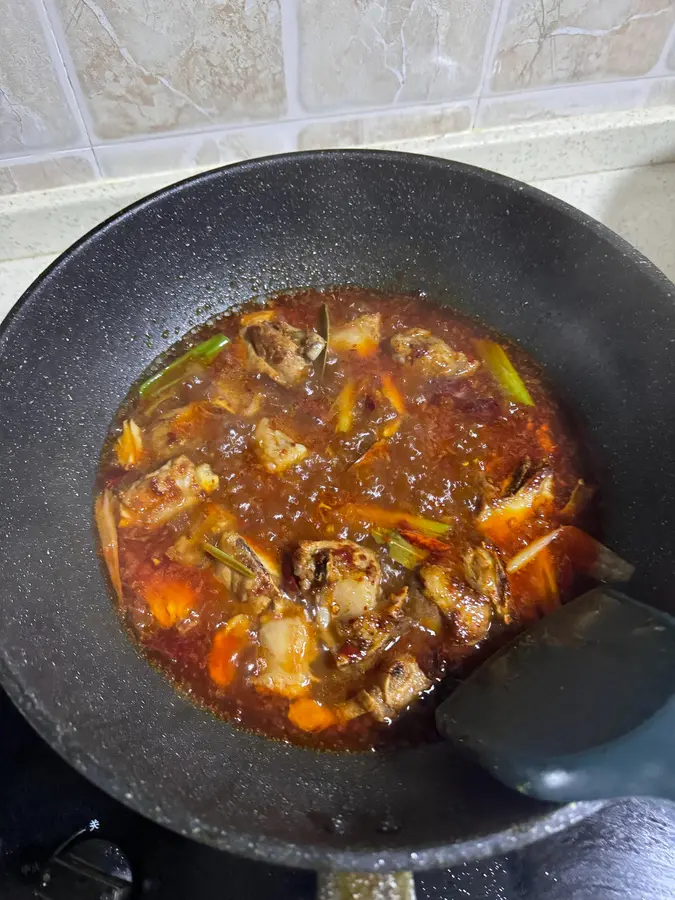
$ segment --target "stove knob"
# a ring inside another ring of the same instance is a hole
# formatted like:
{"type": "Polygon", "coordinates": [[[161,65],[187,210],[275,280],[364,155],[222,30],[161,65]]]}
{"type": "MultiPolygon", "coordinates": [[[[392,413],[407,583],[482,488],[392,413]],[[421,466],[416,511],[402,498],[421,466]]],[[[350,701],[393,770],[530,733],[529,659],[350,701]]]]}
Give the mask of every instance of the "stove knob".
{"type": "Polygon", "coordinates": [[[133,878],[129,860],[119,847],[107,840],[96,838],[84,838],[67,844],[53,855],[44,869],[36,893],[43,900],[127,900],[131,895],[133,878]]]}

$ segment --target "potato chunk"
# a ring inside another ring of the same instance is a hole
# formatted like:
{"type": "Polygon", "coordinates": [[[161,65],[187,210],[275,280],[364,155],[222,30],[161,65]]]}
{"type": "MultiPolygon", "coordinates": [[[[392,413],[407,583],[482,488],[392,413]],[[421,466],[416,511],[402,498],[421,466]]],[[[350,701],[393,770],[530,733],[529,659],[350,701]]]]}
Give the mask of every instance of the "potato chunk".
{"type": "Polygon", "coordinates": [[[280,473],[302,461],[309,454],[306,446],[295,441],[282,431],[271,427],[269,419],[263,417],[257,425],[254,434],[257,455],[267,471],[273,473],[280,473]]]}
{"type": "Polygon", "coordinates": [[[290,616],[285,618],[273,619],[261,625],[259,636],[261,654],[260,658],[264,666],[263,671],[252,680],[256,690],[278,694],[290,698],[298,697],[308,692],[311,684],[310,664],[317,654],[308,625],[301,616],[290,616]]]}
{"type": "Polygon", "coordinates": [[[330,349],[339,354],[343,353],[354,352],[361,356],[366,357],[372,355],[377,349],[380,343],[381,315],[377,314],[366,314],[340,326],[333,328],[331,334],[329,343],[330,349]]]}

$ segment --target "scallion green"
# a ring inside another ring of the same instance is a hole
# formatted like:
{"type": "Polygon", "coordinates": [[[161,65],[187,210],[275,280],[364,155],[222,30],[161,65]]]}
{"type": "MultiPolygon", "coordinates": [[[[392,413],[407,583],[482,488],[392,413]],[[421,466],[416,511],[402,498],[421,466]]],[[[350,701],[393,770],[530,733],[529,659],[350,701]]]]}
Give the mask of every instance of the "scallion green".
{"type": "Polygon", "coordinates": [[[162,369],[144,381],[139,388],[139,394],[144,399],[151,396],[168,384],[179,380],[174,377],[179,370],[187,363],[191,361],[198,361],[208,366],[226,345],[230,343],[230,338],[222,334],[217,334],[192,348],[162,369]]]}
{"type": "Polygon", "coordinates": [[[516,370],[503,347],[494,341],[486,340],[476,340],[475,345],[478,353],[507,398],[526,406],[535,406],[534,402],[523,380],[516,370]]]}

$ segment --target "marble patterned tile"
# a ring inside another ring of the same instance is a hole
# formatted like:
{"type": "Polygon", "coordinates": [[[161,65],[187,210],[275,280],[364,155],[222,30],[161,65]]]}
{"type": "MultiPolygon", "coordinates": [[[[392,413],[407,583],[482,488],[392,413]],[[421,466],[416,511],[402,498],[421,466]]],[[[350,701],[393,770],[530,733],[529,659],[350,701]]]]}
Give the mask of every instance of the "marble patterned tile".
{"type": "Polygon", "coordinates": [[[52,59],[49,36],[43,29],[42,22],[33,0],[0,0],[0,156],[15,156],[32,151],[55,150],[84,143],[84,137],[66,96],[57,72],[58,63],[52,59]]]}
{"type": "Polygon", "coordinates": [[[475,125],[480,128],[492,128],[523,123],[639,108],[647,104],[650,80],[645,78],[621,82],[584,84],[487,97],[479,101],[475,125]]]}
{"type": "Polygon", "coordinates": [[[491,87],[494,92],[519,91],[550,85],[592,81],[608,81],[645,75],[657,64],[675,18],[675,4],[670,0],[505,0],[508,5],[492,66],[491,87]]]}
{"type": "Polygon", "coordinates": [[[277,117],[285,111],[285,92],[281,40],[281,0],[198,0],[50,0],[60,19],[59,36],[69,54],[86,101],[96,139],[109,140],[277,117]]]}
{"type": "Polygon", "coordinates": [[[282,127],[272,127],[217,133],[195,134],[99,146],[93,149],[104,177],[116,178],[161,172],[208,168],[258,156],[264,156],[295,148],[282,127]]]}
{"type": "Polygon", "coordinates": [[[437,102],[470,97],[477,89],[481,74],[484,52],[495,0],[458,0],[452,3],[445,0],[297,0],[299,7],[299,77],[301,101],[309,111],[322,111],[372,108],[401,103],[437,102]]]}
{"type": "Polygon", "coordinates": [[[652,106],[675,106],[675,77],[665,77],[661,78],[649,79],[647,86],[647,105],[652,106]]]}
{"type": "Polygon", "coordinates": [[[407,113],[390,114],[312,123],[303,128],[299,134],[298,145],[299,149],[311,149],[367,146],[372,144],[416,138],[437,136],[465,131],[471,127],[472,108],[465,104],[433,111],[419,110],[407,113]]]}
{"type": "Polygon", "coordinates": [[[82,151],[70,154],[61,154],[55,157],[40,159],[30,158],[0,161],[0,195],[4,195],[43,190],[88,182],[96,179],[98,175],[91,151],[82,151]]]}

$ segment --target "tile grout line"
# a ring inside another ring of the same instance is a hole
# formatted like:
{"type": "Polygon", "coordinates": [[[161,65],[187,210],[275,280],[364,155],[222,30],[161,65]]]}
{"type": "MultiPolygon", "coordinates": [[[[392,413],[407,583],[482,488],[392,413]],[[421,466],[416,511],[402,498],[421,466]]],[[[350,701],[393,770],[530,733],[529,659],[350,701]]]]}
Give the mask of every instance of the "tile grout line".
{"type": "Polygon", "coordinates": [[[498,0],[492,12],[492,16],[485,47],[478,88],[474,118],[472,122],[472,128],[475,128],[479,117],[482,101],[484,97],[486,88],[492,73],[494,58],[504,26],[506,18],[506,13],[510,0],[498,0]]]}
{"type": "Polygon", "coordinates": [[[0,156],[0,167],[7,166],[14,166],[37,163],[38,164],[84,154],[93,154],[93,148],[87,143],[83,143],[66,149],[52,150],[44,150],[26,155],[18,156],[14,155],[6,156],[0,156]]]}
{"type": "MultiPolygon", "coordinates": [[[[294,149],[292,136],[306,125],[341,122],[354,117],[366,119],[376,118],[384,114],[398,119],[424,111],[430,114],[477,103],[475,100],[457,100],[449,103],[407,106],[400,108],[385,107],[349,115],[339,114],[295,120],[281,120],[275,123],[256,123],[246,127],[189,130],[107,142],[88,143],[55,150],[43,150],[18,156],[14,154],[0,155],[0,166],[40,162],[78,152],[90,151],[96,158],[97,151],[117,148],[143,147],[206,137],[213,137],[260,131],[286,131],[286,149],[294,149]]],[[[503,95],[495,95],[485,98],[491,101],[532,99],[536,96],[554,91],[575,92],[589,85],[563,85],[541,91],[516,92],[503,95]]],[[[624,84],[639,87],[644,81],[663,80],[675,82],[675,78],[656,76],[654,80],[642,78],[627,81],[591,83],[600,88],[613,84],[624,84]]],[[[505,123],[481,131],[501,131],[505,128],[526,127],[534,123],[527,119],[515,122],[505,123]]],[[[571,116],[557,116],[550,121],[559,122],[580,116],[601,115],[603,111],[594,111],[589,113],[578,112],[571,116]]],[[[658,109],[673,104],[662,104],[651,107],[634,107],[632,111],[653,109],[656,116],[658,109]]],[[[446,137],[466,135],[472,128],[446,133],[446,137]]],[[[629,108],[624,110],[608,109],[604,115],[613,115],[630,112],[629,108]]],[[[430,138],[444,135],[423,135],[430,138]]]]}
{"type": "Polygon", "coordinates": [[[36,0],[43,12],[45,21],[49,28],[58,58],[77,109],[79,119],[85,136],[88,142],[88,148],[92,153],[98,177],[103,177],[93,147],[93,125],[88,110],[86,98],[82,90],[68,46],[65,31],[60,17],[52,4],[52,0],[36,0]]]}
{"type": "Polygon", "coordinates": [[[666,39],[662,48],[659,58],[646,77],[666,77],[673,72],[668,72],[667,65],[667,61],[672,50],[675,49],[675,22],[671,27],[669,34],[666,39]]]}
{"type": "MultiPolygon", "coordinates": [[[[490,136],[486,130],[432,139],[406,139],[396,142],[375,142],[368,145],[376,148],[426,154],[477,164],[523,181],[547,180],[663,164],[674,164],[675,106],[659,118],[653,110],[579,118],[554,129],[550,123],[537,123],[522,129],[498,128],[490,136]]],[[[19,228],[43,254],[59,248],[63,233],[52,235],[42,227],[45,209],[69,210],[67,221],[75,238],[79,227],[84,231],[92,226],[91,209],[100,219],[108,216],[111,202],[124,206],[141,196],[200,171],[211,169],[214,165],[204,165],[196,169],[171,167],[163,170],[116,176],[56,188],[22,192],[0,197],[0,245],[11,246],[19,228]]],[[[22,249],[11,258],[26,255],[22,249]]]]}
{"type": "Polygon", "coordinates": [[[30,0],[43,33],[56,79],[62,91],[80,134],[86,139],[90,149],[90,142],[89,135],[77,95],[68,73],[58,40],[45,4],[45,0],[30,0]]]}
{"type": "MultiPolygon", "coordinates": [[[[0,156],[0,166],[19,165],[34,162],[42,162],[80,152],[91,152],[98,163],[98,150],[139,148],[174,143],[181,143],[191,139],[266,130],[285,132],[284,149],[295,149],[295,139],[300,129],[306,125],[321,123],[342,122],[346,118],[338,114],[333,116],[293,121],[289,120],[281,121],[276,124],[257,124],[248,128],[197,130],[156,135],[118,141],[83,145],[52,151],[44,151],[18,156],[14,155],[0,156]]],[[[376,118],[384,113],[397,118],[405,118],[407,114],[414,114],[423,110],[430,113],[470,105],[476,102],[467,100],[444,104],[405,107],[401,110],[388,108],[368,111],[362,115],[363,119],[376,118]]],[[[572,116],[557,116],[549,121],[553,128],[563,127],[564,122],[581,117],[613,116],[640,111],[659,117],[659,111],[670,104],[658,106],[619,110],[596,111],[588,113],[580,112],[572,116]]],[[[487,129],[479,128],[481,132],[511,132],[515,129],[531,127],[535,122],[525,119],[521,121],[500,124],[487,129]]],[[[468,128],[454,132],[422,135],[421,138],[434,140],[443,137],[452,140],[459,140],[471,134],[474,129],[468,128]]],[[[522,94],[506,95],[513,99],[532,98],[532,94],[541,92],[526,92],[522,94]]],[[[564,86],[555,90],[576,91],[577,87],[564,86]]],[[[644,79],[637,79],[633,82],[620,82],[627,84],[635,84],[639,86],[644,79]]],[[[498,96],[489,100],[499,100],[498,96]]]]}
{"type": "Polygon", "coordinates": [[[300,48],[299,23],[299,13],[297,0],[278,0],[281,18],[281,44],[284,79],[286,91],[287,120],[294,121],[302,117],[304,112],[300,99],[300,62],[299,58],[300,48]]]}
{"type": "MultiPolygon", "coordinates": [[[[287,126],[298,126],[340,122],[351,118],[368,119],[382,116],[403,117],[421,112],[434,113],[477,102],[475,97],[438,103],[414,104],[393,107],[389,106],[358,110],[348,110],[323,116],[314,116],[296,119],[283,119],[228,126],[188,129],[130,137],[114,141],[90,141],[80,146],[24,154],[19,156],[0,154],[0,163],[26,161],[36,158],[43,158],[75,150],[92,150],[183,139],[189,137],[209,136],[269,130],[287,126]]],[[[643,82],[650,84],[657,81],[675,82],[675,73],[668,75],[641,76],[634,79],[572,83],[544,87],[528,91],[517,91],[490,95],[480,98],[491,101],[532,99],[544,95],[559,92],[579,93],[588,87],[609,88],[613,85],[631,85],[638,86],[643,82]]],[[[528,124],[528,119],[513,123],[513,126],[528,124]]],[[[617,112],[609,108],[608,113],[617,112]]]]}
{"type": "Polygon", "coordinates": [[[253,123],[182,130],[108,141],[98,141],[93,144],[93,149],[107,148],[167,141],[191,137],[224,135],[242,132],[252,132],[288,128],[325,123],[341,122],[347,119],[358,118],[368,119],[388,115],[396,117],[423,112],[434,113],[476,103],[474,98],[466,98],[442,103],[416,104],[399,107],[379,107],[374,109],[354,110],[331,114],[326,116],[289,118],[253,123]]]}

